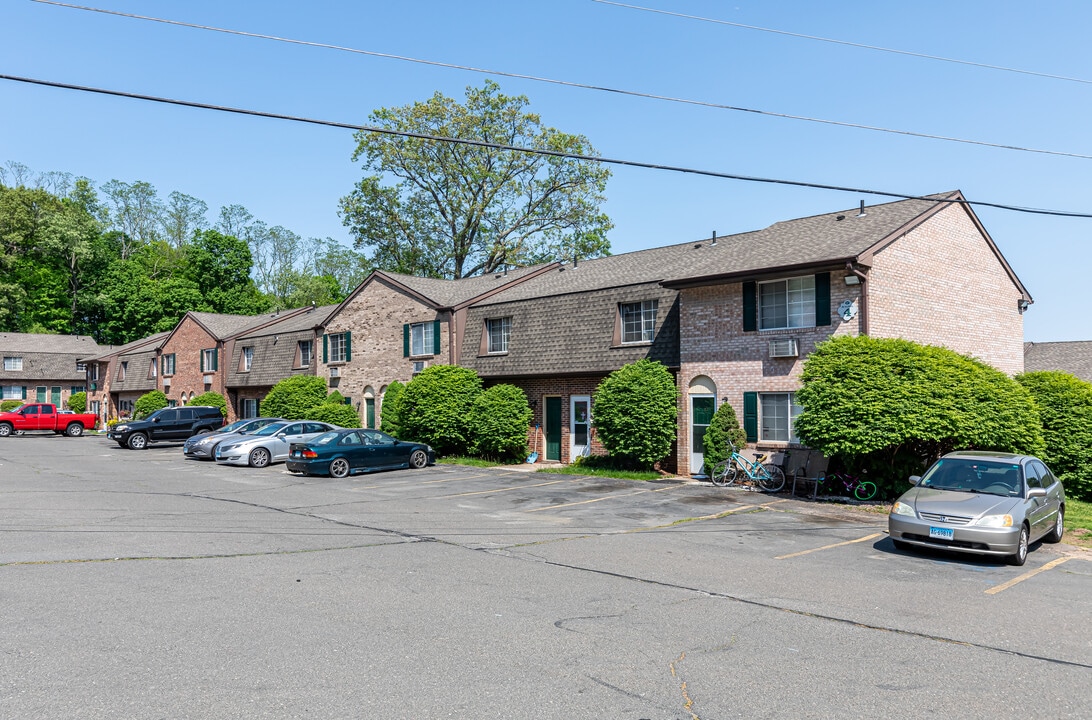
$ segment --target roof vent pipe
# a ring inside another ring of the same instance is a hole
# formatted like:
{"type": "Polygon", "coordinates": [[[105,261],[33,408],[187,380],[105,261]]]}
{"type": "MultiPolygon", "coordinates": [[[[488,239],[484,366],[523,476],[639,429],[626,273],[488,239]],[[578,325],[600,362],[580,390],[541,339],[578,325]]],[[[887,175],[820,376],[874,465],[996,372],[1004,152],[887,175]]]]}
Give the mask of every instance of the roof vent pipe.
{"type": "Polygon", "coordinates": [[[717,244],[717,231],[714,230],[712,234],[711,245],[714,248],[717,244]]]}
{"type": "Polygon", "coordinates": [[[860,202],[860,209],[858,214],[856,217],[860,218],[866,216],[865,207],[865,201],[862,199],[860,202]]]}

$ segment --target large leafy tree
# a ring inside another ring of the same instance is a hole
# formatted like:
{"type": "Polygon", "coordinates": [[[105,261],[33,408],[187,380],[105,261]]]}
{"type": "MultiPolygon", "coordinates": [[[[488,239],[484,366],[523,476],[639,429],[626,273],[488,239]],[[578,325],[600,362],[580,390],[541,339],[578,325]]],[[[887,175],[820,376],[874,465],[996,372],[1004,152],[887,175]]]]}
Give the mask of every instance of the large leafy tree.
{"type": "MultiPolygon", "coordinates": [[[[362,161],[368,174],[341,203],[342,220],[356,238],[357,247],[370,249],[375,265],[396,272],[436,277],[460,278],[492,272],[507,264],[527,264],[552,259],[592,257],[610,253],[606,234],[613,225],[599,209],[610,171],[595,162],[361,130],[353,159],[362,161]]],[[[539,116],[526,110],[529,100],[524,96],[504,96],[497,84],[488,80],[482,88],[467,88],[465,105],[438,93],[425,102],[377,110],[369,117],[372,125],[392,131],[462,139],[588,156],[596,155],[587,138],[543,126],[539,116]]]]}

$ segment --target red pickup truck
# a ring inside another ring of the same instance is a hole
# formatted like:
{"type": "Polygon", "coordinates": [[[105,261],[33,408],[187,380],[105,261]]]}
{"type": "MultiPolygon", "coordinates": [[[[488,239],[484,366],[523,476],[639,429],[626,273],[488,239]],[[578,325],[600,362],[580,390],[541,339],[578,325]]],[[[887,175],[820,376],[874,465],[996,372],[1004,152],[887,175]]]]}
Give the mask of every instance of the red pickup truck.
{"type": "Polygon", "coordinates": [[[15,432],[36,431],[51,431],[57,434],[65,434],[71,437],[77,437],[83,434],[85,430],[94,428],[97,418],[95,414],[78,414],[70,412],[59,412],[53,404],[35,403],[27,403],[9,412],[0,412],[0,437],[7,437],[15,432]]]}

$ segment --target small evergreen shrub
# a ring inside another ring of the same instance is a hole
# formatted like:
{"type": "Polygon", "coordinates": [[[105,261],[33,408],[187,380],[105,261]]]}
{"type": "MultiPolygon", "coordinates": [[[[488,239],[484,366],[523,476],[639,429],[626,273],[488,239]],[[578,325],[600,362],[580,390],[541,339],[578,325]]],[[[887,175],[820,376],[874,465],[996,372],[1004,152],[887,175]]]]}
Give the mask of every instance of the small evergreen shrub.
{"type": "Polygon", "coordinates": [[[168,407],[168,399],[162,391],[154,390],[143,395],[137,399],[134,405],[134,419],[143,419],[157,410],[168,407]]]}
{"type": "Polygon", "coordinates": [[[735,445],[737,449],[743,447],[746,442],[746,432],[740,425],[733,407],[725,401],[714,414],[704,436],[704,471],[708,474],[716,463],[727,459],[730,455],[729,443],[735,445]]]}
{"type": "Polygon", "coordinates": [[[218,407],[224,417],[227,417],[227,408],[225,398],[218,393],[210,391],[195,397],[188,401],[187,405],[202,406],[211,406],[218,407]]]}
{"type": "Polygon", "coordinates": [[[525,393],[517,387],[506,383],[487,388],[474,399],[470,412],[470,417],[473,434],[472,453],[492,460],[512,459],[520,461],[527,457],[528,431],[532,415],[525,393]]]}
{"type": "Polygon", "coordinates": [[[27,401],[21,400],[10,399],[8,400],[3,400],[0,404],[0,412],[8,412],[17,408],[27,401]]]}
{"type": "Polygon", "coordinates": [[[320,377],[305,375],[296,375],[278,382],[270,391],[260,404],[260,413],[267,417],[280,417],[292,420],[303,419],[307,411],[313,407],[325,404],[327,399],[326,380],[320,377]]]}
{"type": "Polygon", "coordinates": [[[67,408],[76,413],[85,413],[87,406],[87,393],[82,391],[77,393],[72,394],[66,402],[67,408]]]}
{"type": "Polygon", "coordinates": [[[399,411],[401,398],[405,388],[404,384],[398,381],[393,381],[388,386],[382,398],[380,410],[381,430],[397,438],[400,432],[399,411]]]}
{"type": "Polygon", "coordinates": [[[635,469],[649,469],[669,453],[676,436],[676,427],[678,392],[671,374],[661,363],[645,359],[624,366],[610,374],[597,388],[594,398],[594,423],[600,441],[614,459],[635,469]]]}
{"type": "Polygon", "coordinates": [[[430,444],[439,455],[467,453],[474,435],[470,420],[470,412],[474,401],[481,392],[482,383],[476,372],[467,368],[449,365],[433,365],[417,375],[406,387],[401,396],[399,407],[400,438],[430,444]]]}

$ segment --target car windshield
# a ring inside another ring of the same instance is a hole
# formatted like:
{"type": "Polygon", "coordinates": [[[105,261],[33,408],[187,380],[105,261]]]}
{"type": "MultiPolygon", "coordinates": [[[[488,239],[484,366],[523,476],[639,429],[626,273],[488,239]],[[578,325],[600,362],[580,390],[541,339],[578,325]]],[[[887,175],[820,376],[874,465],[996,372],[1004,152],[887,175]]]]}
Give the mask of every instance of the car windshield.
{"type": "Polygon", "coordinates": [[[247,420],[240,420],[225,426],[219,431],[225,433],[235,432],[239,430],[252,422],[253,421],[247,420]]]}
{"type": "Polygon", "coordinates": [[[1023,481],[1019,463],[961,458],[943,458],[935,463],[920,481],[919,486],[944,490],[1010,496],[1018,496],[1022,494],[1023,481]]]}
{"type": "Polygon", "coordinates": [[[282,423],[273,423],[266,425],[253,433],[256,436],[272,436],[279,430],[287,426],[288,423],[282,423]]]}
{"type": "Polygon", "coordinates": [[[326,445],[337,441],[342,435],[339,431],[330,431],[317,436],[308,441],[308,444],[313,445],[326,445]]]}
{"type": "Polygon", "coordinates": [[[163,408],[152,413],[144,419],[149,421],[153,420],[157,418],[166,413],[169,408],[163,408]]]}

